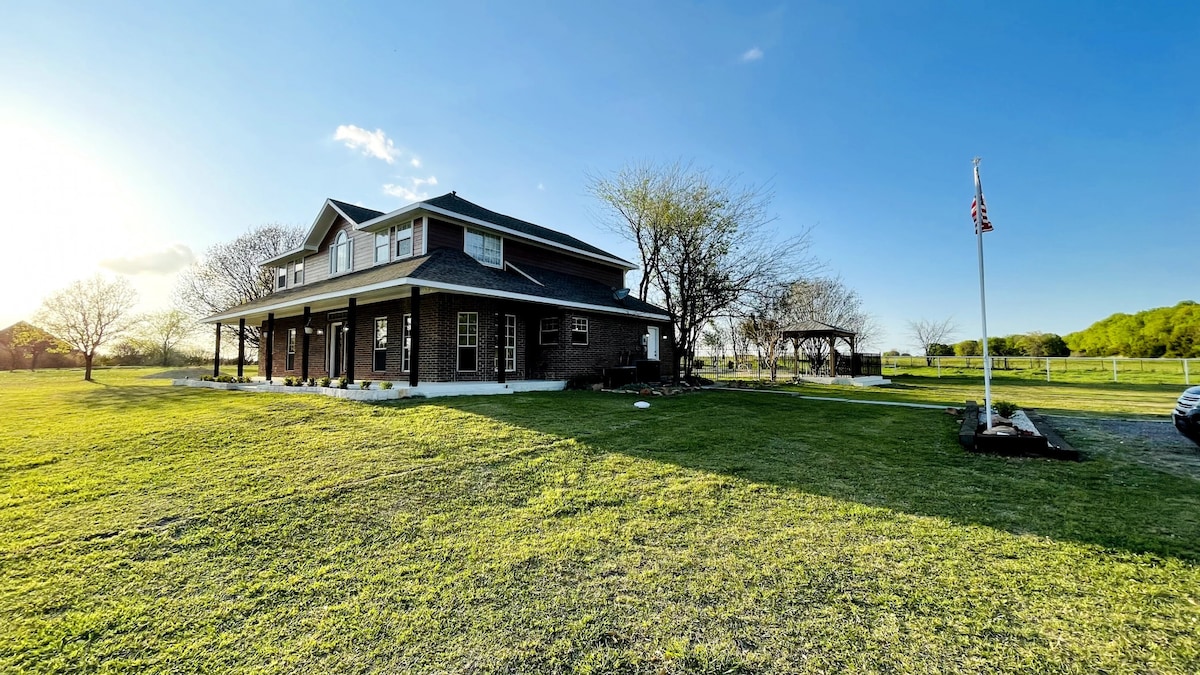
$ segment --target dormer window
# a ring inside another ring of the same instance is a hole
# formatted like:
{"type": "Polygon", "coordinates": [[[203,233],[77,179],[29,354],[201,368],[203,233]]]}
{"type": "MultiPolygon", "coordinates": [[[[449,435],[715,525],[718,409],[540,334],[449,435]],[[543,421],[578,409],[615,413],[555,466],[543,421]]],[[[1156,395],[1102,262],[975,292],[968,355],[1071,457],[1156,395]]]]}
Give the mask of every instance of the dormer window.
{"type": "Polygon", "coordinates": [[[345,231],[340,231],[337,235],[333,244],[330,249],[331,274],[335,274],[349,271],[351,264],[351,246],[349,238],[345,231]]]}
{"type": "Polygon", "coordinates": [[[293,280],[293,285],[300,285],[304,283],[304,260],[299,260],[294,263],[293,280]]]}
{"type": "Polygon", "coordinates": [[[281,267],[277,268],[277,289],[282,289],[286,288],[287,284],[287,269],[286,265],[281,267]]]}
{"type": "Polygon", "coordinates": [[[390,248],[389,233],[387,231],[375,234],[375,264],[385,263],[389,261],[389,252],[390,248]]]}
{"type": "Polygon", "coordinates": [[[501,237],[495,235],[476,230],[467,229],[465,236],[465,252],[482,264],[494,267],[501,267],[502,263],[501,237]]]}
{"type": "Polygon", "coordinates": [[[401,258],[410,257],[413,252],[413,223],[410,223],[400,226],[396,230],[396,257],[401,258]]]}

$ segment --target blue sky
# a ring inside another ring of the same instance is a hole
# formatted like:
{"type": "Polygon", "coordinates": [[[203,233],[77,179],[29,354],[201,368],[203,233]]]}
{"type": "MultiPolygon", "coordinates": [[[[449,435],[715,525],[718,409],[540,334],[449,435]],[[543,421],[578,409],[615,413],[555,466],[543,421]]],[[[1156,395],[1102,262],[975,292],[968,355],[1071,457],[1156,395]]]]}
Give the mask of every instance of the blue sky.
{"type": "Polygon", "coordinates": [[[0,307],[0,326],[29,316],[47,292],[100,269],[130,271],[148,309],[167,304],[176,268],[211,245],[267,221],[309,225],[326,196],[385,210],[451,190],[484,206],[576,235],[628,257],[634,254],[600,225],[597,206],[586,194],[588,174],[614,170],[631,161],[689,161],[772,188],[780,233],[812,227],[812,252],[857,290],[884,329],[878,348],[911,346],[904,324],[910,319],[955,317],[961,339],[978,336],[979,314],[975,245],[969,214],[972,156],[983,156],[983,183],[995,232],[986,236],[990,333],[1075,331],[1116,311],[1130,312],[1199,297],[1194,279],[1200,233],[1193,201],[1200,192],[1194,160],[1200,147],[1200,4],[916,2],[763,4],[599,3],[378,3],[95,3],[9,2],[0,31],[0,181],[5,239],[22,250],[0,272],[0,307]]]}

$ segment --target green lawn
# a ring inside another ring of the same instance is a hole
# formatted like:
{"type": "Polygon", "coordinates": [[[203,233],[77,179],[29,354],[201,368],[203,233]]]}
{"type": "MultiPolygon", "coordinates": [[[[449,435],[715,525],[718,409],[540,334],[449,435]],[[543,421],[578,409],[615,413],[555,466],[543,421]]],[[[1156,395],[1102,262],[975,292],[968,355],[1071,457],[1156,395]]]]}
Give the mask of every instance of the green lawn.
{"type": "MultiPolygon", "coordinates": [[[[1186,387],[1182,385],[1160,384],[1066,382],[1050,382],[1014,377],[996,376],[992,382],[993,402],[1000,400],[1011,401],[1019,406],[1059,415],[1097,415],[1168,420],[1178,397],[1186,387]]],[[[944,405],[961,407],[966,400],[984,401],[984,387],[980,376],[891,375],[884,373],[893,385],[881,387],[836,386],[804,383],[797,385],[784,383],[785,376],[781,375],[779,383],[740,381],[758,387],[794,392],[803,395],[944,405]]]]}
{"type": "Polygon", "coordinates": [[[1200,474],[1162,470],[1123,448],[1081,439],[1089,461],[1073,463],[969,455],[956,447],[954,419],[939,411],[823,402],[756,393],[708,392],[654,400],[650,410],[635,411],[632,396],[577,392],[361,404],[326,398],[172,388],[144,371],[98,371],[95,385],[76,381],[77,373],[0,374],[0,672],[452,672],[456,673],[1113,672],[1200,672],[1200,474]]]}

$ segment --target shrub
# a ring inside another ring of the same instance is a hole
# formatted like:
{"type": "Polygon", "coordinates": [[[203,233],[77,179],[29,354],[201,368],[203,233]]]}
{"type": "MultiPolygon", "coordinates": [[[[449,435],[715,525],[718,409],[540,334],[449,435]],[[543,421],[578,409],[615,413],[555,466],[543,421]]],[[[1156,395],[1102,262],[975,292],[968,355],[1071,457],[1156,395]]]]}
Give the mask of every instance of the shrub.
{"type": "Polygon", "coordinates": [[[319,381],[320,387],[330,387],[332,380],[328,377],[322,377],[319,381]]]}
{"type": "Polygon", "coordinates": [[[219,375],[215,380],[216,382],[223,383],[234,383],[234,377],[229,375],[219,375]]]}
{"type": "Polygon", "coordinates": [[[296,385],[294,377],[284,377],[284,386],[289,387],[293,387],[296,385]]]}
{"type": "Polygon", "coordinates": [[[348,389],[349,381],[346,376],[343,376],[338,379],[338,388],[343,389],[348,389]]]}
{"type": "Polygon", "coordinates": [[[210,382],[214,381],[214,377],[211,375],[205,375],[200,378],[200,380],[206,382],[210,382]]]}
{"type": "Polygon", "coordinates": [[[393,383],[390,381],[384,381],[380,383],[380,388],[384,390],[389,390],[393,388],[393,383]]]}
{"type": "Polygon", "coordinates": [[[994,401],[993,407],[997,413],[1003,417],[1010,418],[1018,408],[1018,406],[1012,402],[1002,401],[994,401]]]}
{"type": "Polygon", "coordinates": [[[360,380],[359,382],[361,390],[368,390],[371,384],[371,380],[360,380]]]}
{"type": "Polygon", "coordinates": [[[315,378],[311,377],[309,377],[307,381],[307,386],[311,387],[316,386],[316,382],[315,378]]]}
{"type": "Polygon", "coordinates": [[[244,376],[240,376],[235,379],[239,383],[250,383],[251,381],[250,377],[244,376]]]}

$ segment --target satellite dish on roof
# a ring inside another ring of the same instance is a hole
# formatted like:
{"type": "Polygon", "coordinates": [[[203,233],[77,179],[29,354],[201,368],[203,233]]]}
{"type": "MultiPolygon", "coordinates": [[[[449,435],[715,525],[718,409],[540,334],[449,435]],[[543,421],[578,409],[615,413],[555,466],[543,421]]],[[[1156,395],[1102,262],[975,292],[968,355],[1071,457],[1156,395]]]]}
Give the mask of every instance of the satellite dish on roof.
{"type": "Polygon", "coordinates": [[[625,299],[630,293],[630,288],[622,288],[614,290],[613,295],[614,299],[619,301],[625,299]]]}

